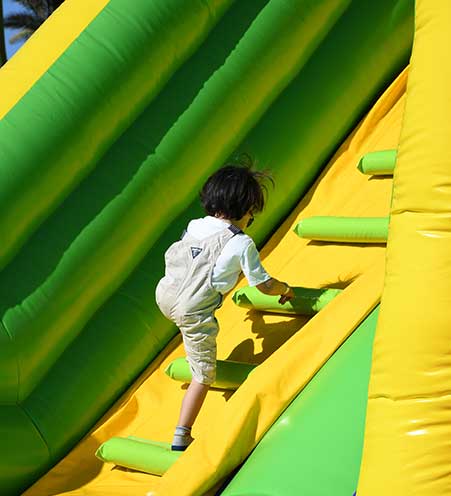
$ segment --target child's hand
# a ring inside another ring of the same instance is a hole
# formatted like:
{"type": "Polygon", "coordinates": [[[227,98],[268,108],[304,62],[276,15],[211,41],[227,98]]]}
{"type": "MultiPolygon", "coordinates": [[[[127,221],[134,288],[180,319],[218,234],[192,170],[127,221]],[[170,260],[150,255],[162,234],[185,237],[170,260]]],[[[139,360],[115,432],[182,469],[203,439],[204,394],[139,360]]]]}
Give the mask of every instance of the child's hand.
{"type": "Polygon", "coordinates": [[[266,281],[257,285],[257,289],[263,293],[263,294],[275,296],[280,295],[279,302],[281,305],[292,299],[295,295],[293,289],[286,283],[273,278],[271,278],[266,281]]]}
{"type": "Polygon", "coordinates": [[[281,295],[278,301],[279,301],[280,304],[283,304],[290,300],[294,298],[295,295],[293,290],[287,283],[287,288],[286,292],[281,295]]]}

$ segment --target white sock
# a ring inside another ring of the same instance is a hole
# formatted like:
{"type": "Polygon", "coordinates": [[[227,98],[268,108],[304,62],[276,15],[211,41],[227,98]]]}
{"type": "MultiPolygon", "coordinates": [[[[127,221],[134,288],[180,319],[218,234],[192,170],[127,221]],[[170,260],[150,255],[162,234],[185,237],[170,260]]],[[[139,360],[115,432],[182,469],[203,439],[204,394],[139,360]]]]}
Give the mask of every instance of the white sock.
{"type": "Polygon", "coordinates": [[[182,451],[188,447],[192,443],[193,439],[191,435],[191,428],[183,426],[177,426],[174,435],[172,443],[172,447],[173,449],[182,451]]]}

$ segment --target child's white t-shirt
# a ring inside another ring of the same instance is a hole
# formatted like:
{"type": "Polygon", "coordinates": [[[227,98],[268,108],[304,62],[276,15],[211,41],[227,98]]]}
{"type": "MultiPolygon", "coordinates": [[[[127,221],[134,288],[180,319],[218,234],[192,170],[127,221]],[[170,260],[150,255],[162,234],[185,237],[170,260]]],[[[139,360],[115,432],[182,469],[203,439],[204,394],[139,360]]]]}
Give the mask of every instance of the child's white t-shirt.
{"type": "MultiPolygon", "coordinates": [[[[241,272],[243,272],[250,286],[255,286],[264,282],[271,278],[262,266],[257,248],[252,238],[245,234],[237,234],[227,242],[219,256],[213,269],[212,284],[215,290],[223,294],[228,292],[235,286],[241,272]]],[[[187,230],[188,234],[200,240],[212,235],[228,227],[231,223],[226,220],[210,216],[192,220],[188,225],[187,230]]]]}

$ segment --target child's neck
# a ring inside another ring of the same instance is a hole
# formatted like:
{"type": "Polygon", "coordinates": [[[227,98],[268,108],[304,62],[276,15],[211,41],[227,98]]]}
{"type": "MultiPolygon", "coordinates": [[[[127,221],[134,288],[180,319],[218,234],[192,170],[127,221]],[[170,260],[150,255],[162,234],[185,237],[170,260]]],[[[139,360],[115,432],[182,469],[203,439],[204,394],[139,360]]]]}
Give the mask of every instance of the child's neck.
{"type": "Polygon", "coordinates": [[[220,216],[215,216],[218,218],[227,222],[228,222],[233,225],[240,229],[242,231],[244,231],[247,225],[248,220],[245,215],[242,219],[237,220],[235,219],[228,219],[224,217],[220,216]]]}

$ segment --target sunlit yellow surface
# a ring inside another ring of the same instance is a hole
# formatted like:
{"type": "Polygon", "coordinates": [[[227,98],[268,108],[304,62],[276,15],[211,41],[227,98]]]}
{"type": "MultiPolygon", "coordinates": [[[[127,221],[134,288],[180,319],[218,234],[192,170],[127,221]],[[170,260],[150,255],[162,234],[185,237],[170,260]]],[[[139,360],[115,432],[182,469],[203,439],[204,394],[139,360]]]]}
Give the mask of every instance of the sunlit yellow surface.
{"type": "Polygon", "coordinates": [[[362,123],[342,146],[327,168],[295,210],[262,250],[263,263],[271,274],[296,286],[347,288],[344,292],[319,314],[307,322],[307,318],[258,314],[235,306],[229,296],[218,314],[221,329],[218,342],[218,358],[263,363],[234,394],[217,391],[210,391],[193,431],[195,442],[162,478],[124,470],[110,465],[103,465],[93,456],[97,446],[112,436],[135,436],[167,441],[171,440],[185,386],[172,381],[162,373],[168,362],[184,354],[179,337],[175,338],[159,358],[97,426],[68,456],[24,494],[28,496],[69,495],[139,495],[151,490],[163,495],[179,495],[212,494],[211,488],[239,462],[245,458],[281,412],[343,341],[379,301],[382,290],[385,258],[385,246],[342,245],[310,242],[300,238],[291,230],[301,217],[315,215],[387,216],[390,211],[392,178],[371,178],[360,173],[355,167],[361,155],[369,151],[397,147],[403,110],[406,75],[405,71],[385,93],[362,123]]]}
{"type": "Polygon", "coordinates": [[[375,343],[370,387],[364,452],[358,492],[359,496],[393,495],[402,496],[451,496],[451,234],[451,61],[448,53],[451,42],[451,2],[447,0],[418,0],[416,4],[416,31],[407,92],[406,109],[395,174],[392,213],[387,250],[386,279],[375,343]]]}
{"type": "Polygon", "coordinates": [[[2,68],[0,72],[0,85],[2,89],[2,96],[0,100],[0,119],[4,117],[50,67],[107,4],[110,0],[66,0],[27,42],[26,52],[19,50],[2,68]]]}

